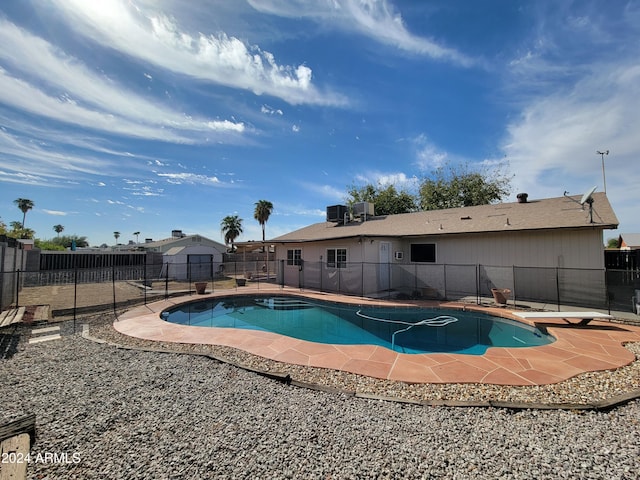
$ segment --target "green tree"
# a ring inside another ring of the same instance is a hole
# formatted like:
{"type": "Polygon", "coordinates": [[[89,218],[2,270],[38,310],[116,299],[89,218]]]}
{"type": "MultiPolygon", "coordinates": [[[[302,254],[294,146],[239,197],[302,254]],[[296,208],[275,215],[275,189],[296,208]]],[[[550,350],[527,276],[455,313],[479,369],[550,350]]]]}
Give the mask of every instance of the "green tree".
{"type": "Polygon", "coordinates": [[[62,236],[58,236],[52,239],[35,239],[35,246],[43,250],[65,250],[71,247],[72,244],[75,240],[76,247],[88,247],[89,245],[87,237],[74,235],[68,236],[67,234],[62,236]]]}
{"type": "Polygon", "coordinates": [[[139,242],[139,236],[141,232],[139,231],[135,231],[137,232],[133,232],[133,234],[136,238],[136,244],[140,243],[139,242]]]}
{"type": "Polygon", "coordinates": [[[23,224],[19,221],[12,221],[10,223],[11,231],[7,232],[7,236],[18,239],[32,239],[36,233],[32,229],[28,228],[23,228],[23,224]]]}
{"type": "Polygon", "coordinates": [[[606,248],[620,248],[619,245],[619,239],[617,238],[608,238],[607,241],[606,248]]]}
{"type": "Polygon", "coordinates": [[[64,226],[60,224],[58,224],[53,226],[53,229],[57,234],[59,238],[60,233],[64,230],[64,226]]]}
{"type": "Polygon", "coordinates": [[[0,218],[0,235],[5,235],[8,233],[6,224],[0,218]]]}
{"type": "Polygon", "coordinates": [[[121,234],[120,232],[116,231],[114,232],[113,233],[116,243],[116,245],[121,234]]]}
{"type": "Polygon", "coordinates": [[[242,226],[242,220],[236,215],[224,217],[221,223],[221,230],[223,234],[225,245],[231,245],[231,251],[234,251],[234,242],[236,238],[238,238],[243,231],[242,226]]]}
{"type": "Polygon", "coordinates": [[[423,180],[419,188],[420,206],[422,210],[432,210],[490,204],[502,199],[510,193],[510,182],[512,177],[503,173],[500,165],[492,170],[486,168],[473,171],[468,165],[455,167],[449,164],[434,171],[431,177],[423,180]]]}
{"type": "Polygon", "coordinates": [[[383,186],[379,184],[375,186],[371,184],[359,187],[352,185],[348,188],[348,197],[347,202],[350,204],[361,202],[369,202],[374,204],[374,211],[375,215],[388,215],[413,212],[417,209],[415,197],[405,190],[398,191],[394,185],[383,186]]]}
{"type": "Polygon", "coordinates": [[[262,230],[262,238],[263,244],[265,241],[265,227],[268,220],[272,212],[274,207],[272,203],[266,200],[260,200],[255,203],[254,218],[258,221],[261,226],[262,230]]]}
{"type": "Polygon", "coordinates": [[[64,251],[65,247],[58,242],[57,243],[57,239],[35,239],[35,247],[45,251],[64,251]]]}
{"type": "Polygon", "coordinates": [[[23,214],[23,218],[22,222],[21,227],[24,228],[26,217],[26,213],[34,207],[34,203],[33,201],[28,199],[19,198],[15,200],[14,199],[14,204],[16,204],[23,214]]]}

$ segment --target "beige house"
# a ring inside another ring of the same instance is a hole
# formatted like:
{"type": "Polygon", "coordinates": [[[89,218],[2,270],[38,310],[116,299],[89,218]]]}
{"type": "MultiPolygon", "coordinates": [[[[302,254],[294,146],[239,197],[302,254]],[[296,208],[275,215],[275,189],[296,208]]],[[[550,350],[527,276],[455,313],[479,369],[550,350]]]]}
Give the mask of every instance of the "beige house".
{"type": "Polygon", "coordinates": [[[618,220],[604,193],[594,193],[587,199],[567,196],[528,201],[525,194],[517,202],[420,212],[378,217],[361,215],[354,218],[342,208],[328,208],[328,221],[314,224],[271,240],[276,249],[276,260],[280,261],[279,280],[284,284],[367,295],[393,290],[401,292],[420,292],[442,298],[487,293],[493,287],[516,289],[534,299],[552,297],[558,285],[546,279],[550,271],[560,269],[568,276],[589,277],[585,289],[592,295],[605,295],[604,276],[603,230],[617,228],[618,220]]]}
{"type": "Polygon", "coordinates": [[[223,261],[223,255],[226,251],[227,246],[199,235],[183,235],[180,230],[173,230],[171,238],[155,241],[146,242],[140,246],[146,251],[162,253],[162,268],[158,275],[162,276],[166,275],[179,280],[188,280],[195,281],[211,279],[219,269],[223,261]]]}
{"type": "Polygon", "coordinates": [[[139,244],[138,247],[146,251],[151,252],[167,253],[171,249],[178,247],[187,247],[200,246],[209,247],[217,252],[221,254],[227,251],[227,247],[219,242],[212,240],[200,235],[185,235],[179,230],[173,230],[172,237],[156,241],[148,240],[144,243],[139,244]]]}

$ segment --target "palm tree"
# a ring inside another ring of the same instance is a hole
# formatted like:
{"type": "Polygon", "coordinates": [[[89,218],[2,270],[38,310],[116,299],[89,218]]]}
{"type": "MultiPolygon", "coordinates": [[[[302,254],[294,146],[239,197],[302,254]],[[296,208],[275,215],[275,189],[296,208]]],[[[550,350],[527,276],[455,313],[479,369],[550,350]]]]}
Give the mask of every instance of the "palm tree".
{"type": "Polygon", "coordinates": [[[26,217],[26,213],[34,207],[34,203],[33,201],[28,199],[19,198],[15,200],[14,201],[14,202],[23,213],[22,229],[24,227],[26,217]]]}
{"type": "Polygon", "coordinates": [[[64,230],[64,226],[60,224],[58,224],[53,226],[54,231],[56,232],[58,237],[59,237],[60,233],[64,230]]]}
{"type": "Polygon", "coordinates": [[[261,226],[262,230],[262,241],[264,245],[265,239],[265,226],[274,208],[272,203],[266,200],[261,200],[255,203],[254,218],[258,221],[261,226]]]}
{"type": "Polygon", "coordinates": [[[11,236],[14,238],[25,239],[29,239],[33,238],[35,233],[32,229],[28,228],[23,228],[21,222],[17,221],[10,222],[11,229],[11,236]]]}
{"type": "Polygon", "coordinates": [[[234,242],[237,237],[243,232],[242,227],[242,220],[236,215],[224,217],[221,223],[221,230],[224,237],[224,241],[226,245],[231,244],[231,251],[235,250],[234,249],[234,242]]]}
{"type": "Polygon", "coordinates": [[[116,231],[114,233],[113,231],[114,238],[115,236],[116,243],[117,245],[118,239],[120,236],[121,235],[120,232],[116,231]]]}
{"type": "Polygon", "coordinates": [[[139,231],[135,231],[137,232],[133,232],[133,235],[137,236],[136,237],[136,244],[140,243],[139,242],[139,236],[141,232],[139,231]]]}

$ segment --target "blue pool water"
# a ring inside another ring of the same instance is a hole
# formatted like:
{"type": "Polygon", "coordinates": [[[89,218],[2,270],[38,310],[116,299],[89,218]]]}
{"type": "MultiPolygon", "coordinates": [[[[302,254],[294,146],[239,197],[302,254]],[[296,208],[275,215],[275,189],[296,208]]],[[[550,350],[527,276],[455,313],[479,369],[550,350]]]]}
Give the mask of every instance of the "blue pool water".
{"type": "Polygon", "coordinates": [[[544,345],[554,342],[555,338],[533,327],[511,320],[476,312],[442,309],[431,309],[412,307],[366,307],[283,296],[231,296],[184,304],[163,312],[162,318],[172,323],[195,326],[263,330],[317,343],[378,345],[403,353],[429,353],[442,352],[481,355],[490,347],[527,347],[544,345]]]}

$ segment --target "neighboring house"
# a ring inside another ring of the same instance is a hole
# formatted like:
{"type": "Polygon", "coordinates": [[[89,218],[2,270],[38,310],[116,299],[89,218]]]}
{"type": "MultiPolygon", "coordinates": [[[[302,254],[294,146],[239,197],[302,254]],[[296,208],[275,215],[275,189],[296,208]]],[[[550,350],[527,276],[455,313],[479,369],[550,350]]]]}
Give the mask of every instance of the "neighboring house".
{"type": "MultiPolygon", "coordinates": [[[[603,229],[617,229],[618,220],[604,193],[596,193],[591,196],[592,203],[580,203],[581,197],[564,197],[527,201],[527,195],[521,195],[518,202],[428,211],[386,216],[369,216],[352,219],[343,206],[336,206],[327,208],[329,221],[314,224],[270,240],[276,247],[276,258],[282,266],[279,280],[288,285],[309,287],[368,295],[391,290],[406,292],[421,291],[440,297],[456,292],[462,295],[479,291],[486,292],[493,287],[514,288],[516,268],[529,268],[526,275],[519,276],[518,291],[527,293],[532,299],[548,297],[556,288],[555,281],[541,280],[539,267],[570,269],[592,269],[589,273],[575,273],[581,277],[593,275],[594,290],[589,295],[605,295],[603,229]]],[[[367,207],[355,210],[372,211],[367,207]]]]}
{"type": "Polygon", "coordinates": [[[138,248],[149,251],[164,253],[175,247],[197,246],[207,246],[212,248],[221,253],[226,252],[227,247],[221,243],[209,239],[200,235],[185,235],[179,230],[174,230],[171,237],[161,240],[156,241],[148,240],[144,243],[139,244],[138,248]]]}
{"type": "Polygon", "coordinates": [[[220,267],[223,260],[223,255],[228,247],[220,243],[199,235],[185,235],[179,230],[173,230],[171,238],[155,241],[148,241],[138,247],[148,251],[163,253],[163,267],[160,275],[163,276],[169,273],[169,277],[180,280],[199,280],[210,279],[220,267]]]}
{"type": "MultiPolygon", "coordinates": [[[[614,270],[619,270],[632,271],[636,272],[636,278],[640,272],[640,234],[634,233],[628,234],[620,234],[617,241],[617,248],[607,248],[605,254],[606,268],[614,270]]],[[[640,281],[636,280],[634,282],[636,286],[640,287],[640,281]]]]}
{"type": "Polygon", "coordinates": [[[622,250],[640,250],[640,233],[630,233],[628,234],[621,234],[618,239],[618,247],[622,250]]]}
{"type": "Polygon", "coordinates": [[[219,271],[223,260],[223,251],[220,251],[210,246],[198,245],[183,246],[173,247],[163,254],[163,270],[169,268],[169,277],[178,280],[188,280],[195,281],[212,279],[215,274],[219,271]]]}

